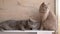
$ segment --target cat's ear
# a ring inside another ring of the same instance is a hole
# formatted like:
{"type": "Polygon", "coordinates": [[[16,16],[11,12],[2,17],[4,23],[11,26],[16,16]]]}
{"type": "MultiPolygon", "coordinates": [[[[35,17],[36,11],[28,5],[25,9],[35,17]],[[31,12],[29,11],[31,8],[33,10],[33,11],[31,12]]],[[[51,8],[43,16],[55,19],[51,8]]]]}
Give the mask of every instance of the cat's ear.
{"type": "Polygon", "coordinates": [[[29,22],[36,22],[36,20],[35,20],[31,18],[30,17],[29,22]]]}
{"type": "Polygon", "coordinates": [[[47,5],[43,2],[40,6],[39,10],[40,16],[42,19],[43,22],[47,17],[49,13],[49,9],[47,5]]]}

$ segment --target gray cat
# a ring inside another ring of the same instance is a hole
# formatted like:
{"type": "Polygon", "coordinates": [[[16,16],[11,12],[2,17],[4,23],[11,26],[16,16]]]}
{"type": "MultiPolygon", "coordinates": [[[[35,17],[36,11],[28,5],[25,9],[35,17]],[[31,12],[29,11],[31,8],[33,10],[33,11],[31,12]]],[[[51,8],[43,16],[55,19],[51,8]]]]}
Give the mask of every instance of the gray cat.
{"type": "Polygon", "coordinates": [[[0,23],[0,30],[39,30],[40,26],[39,28],[40,23],[30,19],[26,19],[28,20],[8,20],[0,23]]]}

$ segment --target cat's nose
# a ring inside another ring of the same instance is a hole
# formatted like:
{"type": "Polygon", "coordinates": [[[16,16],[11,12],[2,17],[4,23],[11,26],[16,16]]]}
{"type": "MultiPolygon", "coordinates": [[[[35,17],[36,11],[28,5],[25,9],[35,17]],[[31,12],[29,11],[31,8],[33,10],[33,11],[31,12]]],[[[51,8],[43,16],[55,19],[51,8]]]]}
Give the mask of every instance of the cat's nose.
{"type": "Polygon", "coordinates": [[[32,28],[29,29],[32,30],[32,28]]]}

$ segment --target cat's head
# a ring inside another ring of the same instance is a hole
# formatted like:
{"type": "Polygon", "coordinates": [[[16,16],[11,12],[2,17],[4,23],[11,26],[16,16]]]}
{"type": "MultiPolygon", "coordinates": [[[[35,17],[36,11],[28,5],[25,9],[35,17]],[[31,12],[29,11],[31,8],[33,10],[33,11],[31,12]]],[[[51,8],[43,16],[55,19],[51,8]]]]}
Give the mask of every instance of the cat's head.
{"type": "Polygon", "coordinates": [[[29,19],[28,21],[28,25],[31,30],[38,30],[40,26],[40,22],[37,21],[33,19],[29,19]]]}

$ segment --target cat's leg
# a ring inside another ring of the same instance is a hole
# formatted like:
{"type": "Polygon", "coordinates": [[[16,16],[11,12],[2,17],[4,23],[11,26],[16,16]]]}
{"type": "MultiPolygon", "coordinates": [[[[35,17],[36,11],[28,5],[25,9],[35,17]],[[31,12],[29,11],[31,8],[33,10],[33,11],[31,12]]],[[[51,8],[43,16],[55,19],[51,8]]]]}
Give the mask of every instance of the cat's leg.
{"type": "Polygon", "coordinates": [[[23,25],[22,27],[21,25],[21,30],[26,30],[23,25]]]}

